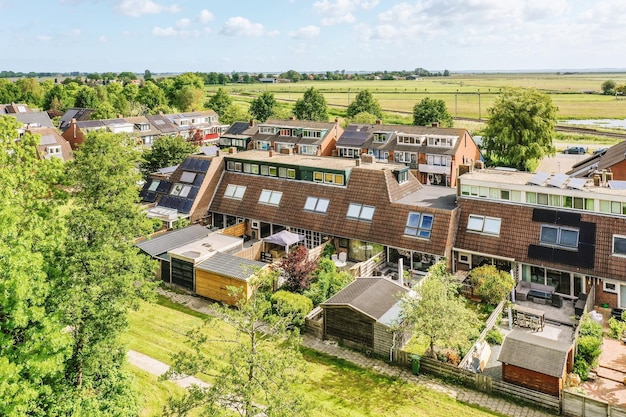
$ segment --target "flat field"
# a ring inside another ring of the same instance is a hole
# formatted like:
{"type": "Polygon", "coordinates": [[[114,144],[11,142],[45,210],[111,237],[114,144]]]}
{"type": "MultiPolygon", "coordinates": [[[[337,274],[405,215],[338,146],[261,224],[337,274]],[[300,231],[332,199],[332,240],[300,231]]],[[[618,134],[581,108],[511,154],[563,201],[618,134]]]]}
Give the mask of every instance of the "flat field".
{"type": "MultiPolygon", "coordinates": [[[[451,415],[477,417],[498,415],[456,401],[447,395],[413,384],[409,384],[397,379],[379,375],[367,369],[362,369],[344,361],[328,357],[311,350],[302,348],[306,371],[306,382],[298,388],[311,404],[311,415],[315,417],[330,416],[346,417],[385,416],[406,416],[447,417],[451,415]]],[[[130,331],[127,335],[127,341],[130,348],[165,362],[170,362],[171,355],[184,347],[186,338],[185,332],[202,322],[198,315],[182,307],[170,308],[171,304],[161,299],[164,305],[144,303],[138,311],[130,313],[130,331]]],[[[137,388],[142,394],[145,405],[143,416],[154,416],[165,404],[165,392],[180,393],[179,389],[172,390],[172,383],[159,381],[153,377],[134,369],[138,384],[137,388]]],[[[223,322],[215,322],[207,331],[209,337],[229,330],[223,322]]]]}
{"type": "MultiPolygon", "coordinates": [[[[295,102],[308,88],[313,86],[324,93],[329,106],[346,107],[361,89],[369,89],[378,100],[385,112],[411,113],[414,105],[425,97],[444,100],[450,113],[454,116],[475,119],[488,117],[488,108],[492,106],[501,89],[508,87],[535,88],[551,95],[554,103],[559,109],[558,118],[562,120],[569,119],[626,118],[626,97],[605,96],[601,94],[601,84],[608,79],[615,81],[617,85],[626,84],[626,73],[552,73],[514,74],[453,74],[448,77],[426,77],[413,81],[408,80],[338,81],[302,81],[295,83],[255,84],[234,84],[224,87],[234,93],[238,93],[250,99],[264,91],[272,91],[279,100],[295,102]]],[[[209,92],[217,91],[218,86],[208,86],[209,92]]]]}

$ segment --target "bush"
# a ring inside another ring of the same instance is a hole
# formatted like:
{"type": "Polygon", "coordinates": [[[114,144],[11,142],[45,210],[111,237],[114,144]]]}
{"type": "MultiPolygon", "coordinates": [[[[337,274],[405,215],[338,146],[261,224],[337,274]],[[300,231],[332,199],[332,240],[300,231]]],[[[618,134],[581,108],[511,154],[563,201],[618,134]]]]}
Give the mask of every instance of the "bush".
{"type": "Polygon", "coordinates": [[[615,317],[610,317],[608,322],[609,330],[608,336],[614,339],[619,339],[623,336],[626,331],[626,322],[617,320],[615,317]]]}
{"type": "Polygon", "coordinates": [[[578,355],[583,359],[593,368],[597,366],[597,361],[600,355],[601,351],[601,339],[599,340],[593,336],[590,335],[580,336],[578,342],[578,355]]]}
{"type": "Polygon", "coordinates": [[[497,329],[491,329],[487,332],[486,339],[486,340],[489,344],[494,345],[501,345],[503,341],[503,334],[497,329]]]}
{"type": "Polygon", "coordinates": [[[273,313],[279,316],[289,318],[293,324],[301,329],[304,324],[305,317],[313,308],[312,300],[302,295],[281,290],[274,293],[271,297],[272,309],[273,313]]]}
{"type": "Polygon", "coordinates": [[[484,265],[473,269],[470,273],[470,280],[474,290],[474,294],[489,304],[496,305],[501,301],[505,299],[515,286],[515,281],[511,274],[498,270],[494,265],[484,265]]]}
{"type": "Polygon", "coordinates": [[[581,380],[587,380],[589,372],[589,366],[587,362],[581,358],[577,357],[574,363],[573,372],[580,376],[581,380]]]}
{"type": "Polygon", "coordinates": [[[322,257],[330,259],[335,252],[336,252],[336,248],[334,244],[330,243],[328,243],[324,248],[321,254],[321,258],[322,257]]]}
{"type": "Polygon", "coordinates": [[[601,341],[602,340],[603,332],[602,325],[592,320],[587,316],[585,316],[582,321],[580,327],[580,336],[592,336],[601,341]]]}

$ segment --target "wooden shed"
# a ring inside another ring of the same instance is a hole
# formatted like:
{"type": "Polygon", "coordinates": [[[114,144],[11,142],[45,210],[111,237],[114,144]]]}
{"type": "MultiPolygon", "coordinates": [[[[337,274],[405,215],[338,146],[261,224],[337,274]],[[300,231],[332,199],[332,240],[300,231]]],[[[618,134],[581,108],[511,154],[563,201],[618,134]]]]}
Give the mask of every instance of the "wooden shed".
{"type": "Polygon", "coordinates": [[[347,345],[368,350],[382,356],[389,357],[394,349],[401,349],[409,339],[403,332],[393,332],[390,327],[398,320],[400,311],[400,298],[410,290],[387,278],[375,277],[362,277],[357,279],[328,300],[320,305],[323,310],[323,338],[328,339],[339,340],[347,345]]]}
{"type": "Polygon", "coordinates": [[[502,364],[502,379],[507,382],[555,396],[560,396],[567,373],[573,369],[573,344],[543,337],[527,332],[519,330],[513,330],[504,339],[498,359],[502,364]]]}
{"type": "Polygon", "coordinates": [[[236,287],[242,290],[241,296],[248,299],[250,295],[249,286],[249,281],[256,271],[262,268],[270,267],[267,263],[249,260],[225,253],[216,252],[212,256],[195,266],[195,276],[196,294],[231,305],[236,305],[239,298],[231,295],[228,287],[236,287]]]}

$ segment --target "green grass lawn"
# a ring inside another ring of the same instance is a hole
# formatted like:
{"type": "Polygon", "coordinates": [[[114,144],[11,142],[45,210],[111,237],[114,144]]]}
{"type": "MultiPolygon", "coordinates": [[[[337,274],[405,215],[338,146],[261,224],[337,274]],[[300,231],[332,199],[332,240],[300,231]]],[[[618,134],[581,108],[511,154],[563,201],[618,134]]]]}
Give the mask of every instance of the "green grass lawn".
{"type": "MultiPolygon", "coordinates": [[[[488,416],[499,415],[457,402],[448,396],[414,384],[407,384],[397,379],[379,375],[369,370],[359,368],[345,361],[328,357],[309,349],[303,348],[307,382],[299,387],[311,403],[312,416],[344,416],[348,417],[373,416],[404,416],[447,417],[453,414],[465,416],[488,416]]],[[[186,331],[201,323],[202,319],[184,307],[170,308],[170,303],[161,298],[159,302],[164,305],[143,303],[139,311],[131,313],[130,319],[131,325],[126,337],[130,348],[165,362],[170,362],[170,355],[184,347],[185,335],[186,331]]],[[[151,416],[163,407],[165,393],[172,389],[170,383],[161,382],[134,369],[139,390],[145,403],[145,416],[151,416]]],[[[214,321],[207,330],[209,335],[232,331],[222,321],[214,321]]]]}

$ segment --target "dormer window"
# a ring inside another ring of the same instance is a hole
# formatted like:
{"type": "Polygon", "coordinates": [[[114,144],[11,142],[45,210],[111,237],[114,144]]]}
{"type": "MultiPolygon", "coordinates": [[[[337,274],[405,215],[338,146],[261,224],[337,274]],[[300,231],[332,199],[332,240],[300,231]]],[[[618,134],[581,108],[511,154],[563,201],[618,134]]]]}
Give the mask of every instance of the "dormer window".
{"type": "Polygon", "coordinates": [[[386,141],[387,139],[387,135],[386,133],[382,133],[378,132],[380,133],[374,133],[373,136],[373,141],[377,143],[382,143],[386,141]]]}
{"type": "Polygon", "coordinates": [[[61,146],[51,146],[47,147],[47,152],[49,155],[53,155],[60,154],[61,152],[61,146]]]}

